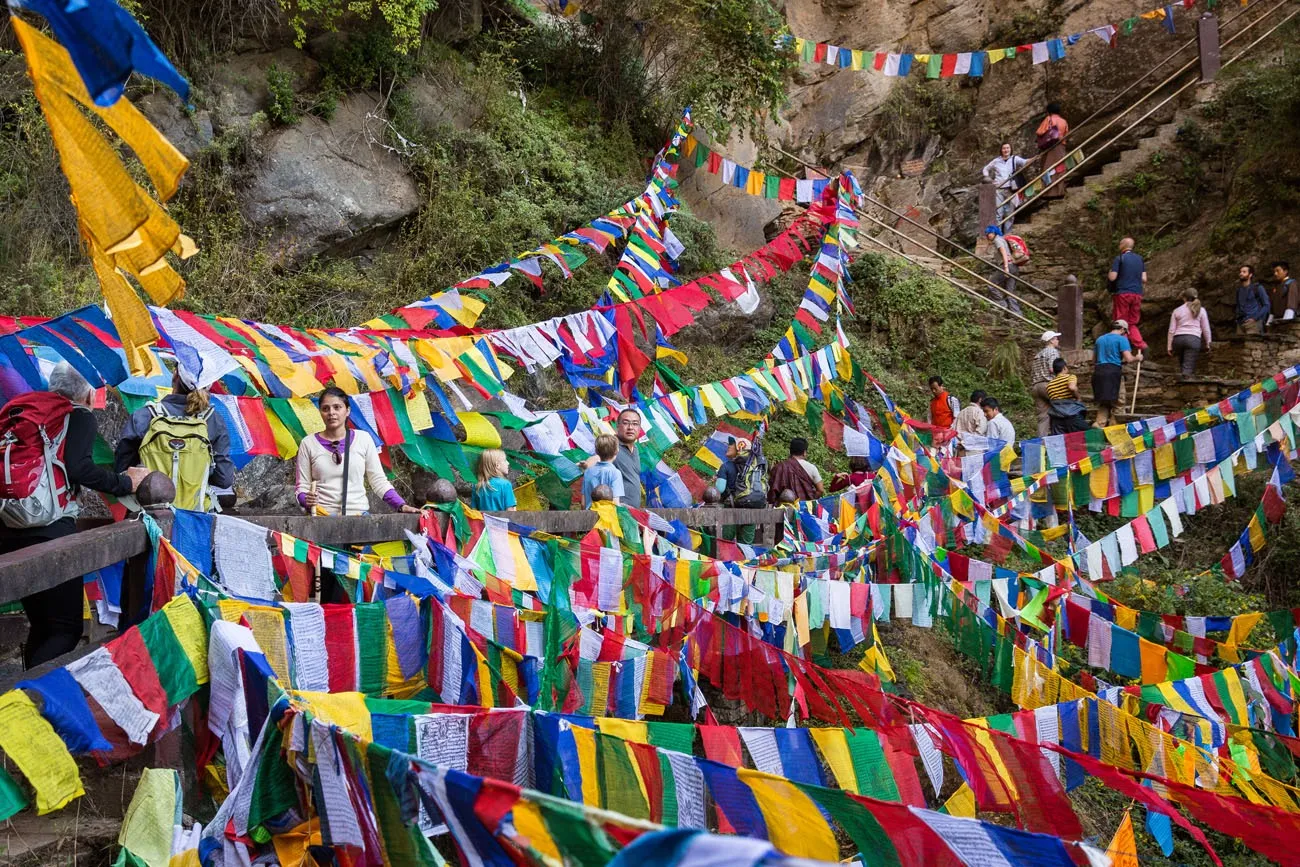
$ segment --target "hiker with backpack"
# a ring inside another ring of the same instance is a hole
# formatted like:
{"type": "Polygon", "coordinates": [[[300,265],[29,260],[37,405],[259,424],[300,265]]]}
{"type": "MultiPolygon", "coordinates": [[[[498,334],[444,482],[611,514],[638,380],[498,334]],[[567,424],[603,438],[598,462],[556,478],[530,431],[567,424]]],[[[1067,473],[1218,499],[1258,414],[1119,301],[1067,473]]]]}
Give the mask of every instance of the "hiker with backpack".
{"type": "Polygon", "coordinates": [[[773,466],[768,488],[768,502],[774,506],[780,501],[781,492],[788,489],[794,492],[798,500],[808,500],[823,496],[825,492],[820,473],[816,466],[806,459],[808,444],[807,440],[801,437],[791,439],[789,446],[789,457],[773,466]]]}
{"type": "Polygon", "coordinates": [[[370,513],[370,502],[366,492],[367,485],[394,510],[407,513],[418,513],[418,509],[407,504],[388,479],[381,464],[377,444],[369,433],[349,427],[350,402],[346,393],[333,385],[323,390],[318,399],[318,408],[325,426],[325,431],[308,436],[300,443],[296,463],[296,487],[298,502],[311,515],[361,515],[370,513]]]}
{"type": "MultiPolygon", "coordinates": [[[[1067,156],[1067,145],[1066,140],[1069,130],[1069,124],[1062,115],[1058,103],[1049,103],[1046,108],[1045,116],[1036,130],[1036,143],[1040,153],[1039,172],[1040,176],[1052,171],[1053,175],[1042,177],[1042,183],[1046,187],[1059,175],[1055,170],[1064,168],[1062,164],[1067,156]]],[[[1060,198],[1066,195],[1065,183],[1054,185],[1040,194],[1045,198],[1060,198]]]]}
{"type": "MultiPolygon", "coordinates": [[[[0,481],[0,553],[6,553],[76,533],[77,493],[82,487],[120,497],[134,492],[150,471],[135,465],[118,474],[94,464],[93,451],[98,425],[90,409],[95,391],[73,367],[61,361],[49,376],[49,391],[30,392],[14,397],[0,411],[0,446],[7,471],[0,481]]],[[[74,650],[83,633],[83,577],[77,577],[21,599],[30,628],[23,649],[23,665],[29,669],[74,650]]]]}
{"type": "Polygon", "coordinates": [[[996,286],[989,287],[988,295],[994,302],[1017,314],[1021,314],[1021,308],[1016,298],[1011,297],[1013,278],[1019,275],[1018,256],[1027,262],[1029,258],[1027,245],[1022,240],[1015,236],[1004,237],[1002,230],[995,225],[988,225],[985,229],[985,235],[995,247],[994,264],[1001,264],[1001,270],[995,271],[991,279],[996,286]],[[1014,251],[1011,242],[1012,237],[1018,244],[1014,251]]]}
{"type": "Polygon", "coordinates": [[[172,377],[172,393],[135,411],[125,424],[115,450],[114,467],[120,472],[131,466],[140,465],[168,476],[175,484],[176,494],[173,504],[178,508],[206,512],[219,510],[216,489],[227,489],[233,486],[235,473],[230,454],[229,434],[224,422],[211,406],[207,391],[197,387],[190,374],[178,365],[172,377]]]}
{"type": "MultiPolygon", "coordinates": [[[[726,457],[717,477],[716,485],[722,496],[722,504],[728,507],[742,509],[763,509],[767,504],[768,478],[768,465],[762,453],[761,443],[743,438],[731,437],[728,442],[726,457]]],[[[756,524],[735,525],[735,541],[747,544],[754,543],[756,524]]]]}

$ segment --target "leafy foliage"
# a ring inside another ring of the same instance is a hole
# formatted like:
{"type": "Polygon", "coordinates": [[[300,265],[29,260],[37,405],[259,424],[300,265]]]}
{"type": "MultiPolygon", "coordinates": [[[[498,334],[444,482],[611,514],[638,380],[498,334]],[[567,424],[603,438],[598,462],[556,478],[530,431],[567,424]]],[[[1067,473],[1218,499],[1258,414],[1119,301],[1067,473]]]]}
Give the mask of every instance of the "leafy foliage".
{"type": "Polygon", "coordinates": [[[315,28],[335,32],[346,17],[356,16],[364,20],[371,20],[377,11],[393,34],[398,49],[405,52],[419,46],[421,29],[425,15],[437,8],[437,0],[279,0],[288,14],[300,48],[306,42],[308,29],[315,28]]]}
{"type": "Polygon", "coordinates": [[[973,97],[968,91],[951,82],[923,82],[909,79],[899,79],[893,86],[878,115],[883,119],[882,133],[892,144],[905,148],[918,146],[934,135],[952,139],[974,115],[975,106],[973,97]]]}
{"type": "Polygon", "coordinates": [[[294,89],[295,75],[290,71],[272,63],[267,70],[266,76],[269,98],[267,113],[273,122],[283,125],[294,125],[300,118],[296,103],[296,95],[294,89]]]}
{"type": "Polygon", "coordinates": [[[685,105],[692,107],[700,124],[722,139],[734,128],[761,137],[763,117],[783,105],[793,54],[778,38],[785,33],[784,18],[768,0],[600,0],[587,6],[595,19],[593,26],[575,22],[531,28],[518,36],[525,55],[530,58],[523,70],[531,81],[549,87],[558,87],[595,103],[605,117],[628,124],[666,128],[685,105]]]}

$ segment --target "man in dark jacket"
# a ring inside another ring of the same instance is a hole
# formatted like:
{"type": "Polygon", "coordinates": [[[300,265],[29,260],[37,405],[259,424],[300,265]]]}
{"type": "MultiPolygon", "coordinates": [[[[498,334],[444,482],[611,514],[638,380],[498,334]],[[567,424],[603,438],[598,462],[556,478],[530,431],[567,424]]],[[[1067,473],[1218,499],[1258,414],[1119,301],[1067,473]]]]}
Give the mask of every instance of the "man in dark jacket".
{"type": "Polygon", "coordinates": [[[794,492],[797,500],[808,500],[823,496],[825,492],[819,469],[806,459],[808,444],[806,439],[799,437],[791,439],[789,447],[790,457],[773,466],[769,482],[768,499],[769,505],[776,506],[780,501],[781,492],[788,489],[794,492]]]}
{"type": "Polygon", "coordinates": [[[1239,284],[1236,291],[1236,317],[1238,333],[1253,333],[1262,335],[1269,315],[1271,302],[1267,290],[1255,278],[1254,268],[1249,265],[1242,265],[1239,269],[1239,284]]]}
{"type": "MultiPolygon", "coordinates": [[[[82,487],[117,496],[131,494],[150,471],[141,467],[132,467],[119,474],[95,465],[92,455],[97,433],[97,422],[90,408],[94,392],[88,382],[65,361],[55,367],[49,378],[49,390],[68,399],[74,404],[64,442],[64,463],[73,494],[82,487]]],[[[83,578],[79,576],[21,599],[29,624],[29,632],[23,649],[24,667],[29,669],[74,650],[83,633],[83,578]]],[[[8,553],[36,544],[76,533],[76,517],[73,513],[48,525],[21,529],[0,527],[0,553],[8,553]]]]}

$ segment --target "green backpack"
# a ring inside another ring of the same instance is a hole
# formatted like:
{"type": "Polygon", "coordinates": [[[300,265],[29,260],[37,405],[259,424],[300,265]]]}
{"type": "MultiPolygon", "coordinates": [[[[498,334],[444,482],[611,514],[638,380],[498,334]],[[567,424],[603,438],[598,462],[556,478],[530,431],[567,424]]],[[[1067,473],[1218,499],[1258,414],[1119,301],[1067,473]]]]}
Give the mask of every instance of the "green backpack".
{"type": "Polygon", "coordinates": [[[168,475],[177,489],[174,504],[177,508],[206,511],[215,506],[216,498],[211,494],[208,480],[214,464],[207,423],[213,411],[211,407],[199,416],[171,416],[158,402],[150,405],[152,418],[142,440],[139,452],[141,464],[147,468],[168,475]]]}

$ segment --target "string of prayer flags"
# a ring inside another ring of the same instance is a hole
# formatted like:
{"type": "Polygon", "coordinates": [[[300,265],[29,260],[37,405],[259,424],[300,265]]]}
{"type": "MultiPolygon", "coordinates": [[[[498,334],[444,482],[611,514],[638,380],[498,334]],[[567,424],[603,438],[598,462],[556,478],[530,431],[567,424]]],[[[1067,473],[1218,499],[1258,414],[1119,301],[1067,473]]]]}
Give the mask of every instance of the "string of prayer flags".
{"type": "Polygon", "coordinates": [[[145,373],[153,368],[141,353],[159,337],[145,307],[120,273],[132,275],[157,304],[168,304],[182,295],[185,283],[164,258],[168,251],[187,259],[197,249],[156,201],[132,179],[111,145],[78,108],[78,104],[92,111],[136,153],[162,202],[172,197],[189,162],[127,101],[112,99],[107,106],[97,104],[87,91],[66,49],[15,16],[10,18],[25,54],[34,89],[51,131],[78,212],[80,228],[99,276],[132,372],[145,373]]]}
{"type": "MultiPolygon", "coordinates": [[[[871,69],[887,76],[907,76],[914,70],[924,70],[926,79],[937,79],[965,75],[982,78],[990,67],[1004,60],[1028,55],[1034,65],[1066,59],[1066,47],[1077,45],[1088,36],[1094,36],[1114,48],[1117,35],[1132,36],[1137,20],[1159,21],[1168,34],[1176,34],[1173,5],[1165,5],[1126,19],[1118,26],[1106,24],[1085,29],[1068,35],[1016,46],[964,52],[925,53],[866,51],[792,37],[787,37],[795,55],[804,63],[823,64],[840,69],[862,70],[871,69]]],[[[1182,0],[1181,6],[1190,8],[1195,0],[1182,0]]],[[[1209,0],[1209,6],[1213,8],[1214,0],[1209,0]]]]}

